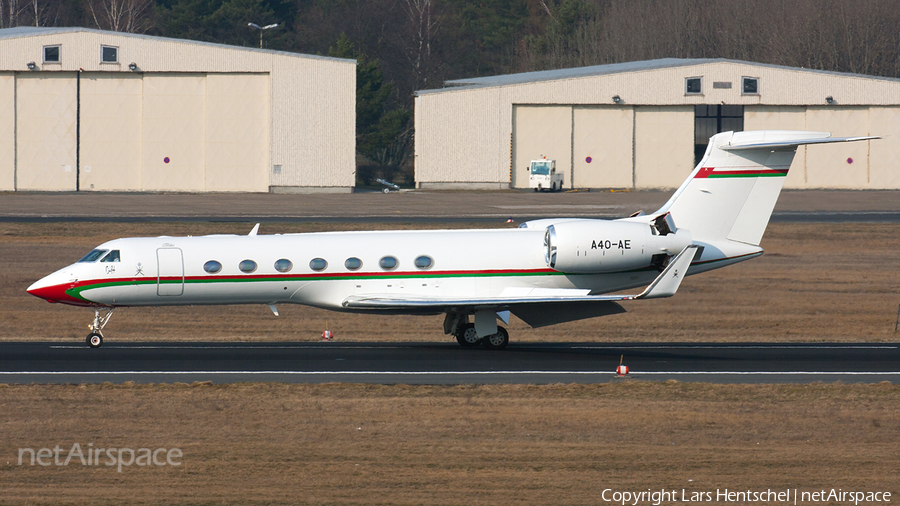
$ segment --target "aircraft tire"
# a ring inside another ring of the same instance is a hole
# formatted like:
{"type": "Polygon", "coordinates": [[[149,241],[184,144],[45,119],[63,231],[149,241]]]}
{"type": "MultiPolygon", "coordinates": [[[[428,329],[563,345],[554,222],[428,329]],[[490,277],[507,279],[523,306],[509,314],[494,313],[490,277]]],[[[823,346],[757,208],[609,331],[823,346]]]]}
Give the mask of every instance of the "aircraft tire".
{"type": "Polygon", "coordinates": [[[474,324],[468,323],[461,327],[456,336],[458,343],[463,347],[472,347],[476,346],[482,342],[482,339],[477,336],[474,324]]]}
{"type": "Polygon", "coordinates": [[[498,327],[498,333],[486,337],[481,340],[485,348],[492,350],[500,350],[505,348],[509,342],[509,335],[506,329],[502,327],[498,327]]]}
{"type": "Polygon", "coordinates": [[[101,334],[97,333],[91,333],[87,335],[86,341],[87,345],[92,348],[97,348],[101,347],[103,342],[103,338],[101,334]]]}

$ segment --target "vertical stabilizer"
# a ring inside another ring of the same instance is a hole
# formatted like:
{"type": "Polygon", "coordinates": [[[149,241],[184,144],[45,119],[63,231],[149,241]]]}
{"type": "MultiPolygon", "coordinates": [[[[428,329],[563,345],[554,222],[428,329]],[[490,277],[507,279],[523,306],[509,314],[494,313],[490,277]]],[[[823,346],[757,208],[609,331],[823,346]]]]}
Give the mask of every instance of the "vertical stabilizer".
{"type": "Polygon", "coordinates": [[[728,240],[758,246],[768,223],[797,149],[799,145],[874,139],[878,137],[832,138],[827,132],[783,131],[751,131],[747,132],[723,132],[712,137],[704,157],[688,178],[656,215],[669,211],[678,227],[690,230],[693,238],[702,241],[716,241],[728,240]]]}

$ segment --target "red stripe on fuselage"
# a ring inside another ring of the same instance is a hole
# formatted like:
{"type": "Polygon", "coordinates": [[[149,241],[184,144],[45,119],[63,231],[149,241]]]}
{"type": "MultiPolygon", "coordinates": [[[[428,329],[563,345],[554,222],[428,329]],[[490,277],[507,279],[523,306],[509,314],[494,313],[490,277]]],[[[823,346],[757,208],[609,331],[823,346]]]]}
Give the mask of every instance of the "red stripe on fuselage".
{"type": "Polygon", "coordinates": [[[79,288],[91,289],[94,284],[99,288],[106,285],[146,284],[155,285],[160,280],[166,282],[176,282],[182,279],[186,282],[217,282],[224,283],[233,282],[237,283],[249,281],[287,281],[312,280],[325,278],[332,279],[376,278],[381,277],[387,278],[400,277],[411,278],[420,277],[533,275],[559,273],[552,269],[501,269],[446,271],[407,271],[367,272],[319,273],[250,275],[215,275],[176,277],[108,278],[89,279],[30,290],[29,293],[47,301],[79,306],[106,306],[106,305],[74,297],[68,294],[67,290],[79,288]]]}
{"type": "Polygon", "coordinates": [[[717,169],[714,167],[702,167],[694,177],[696,179],[708,178],[718,176],[741,176],[780,175],[786,175],[789,170],[788,168],[782,169],[762,169],[740,170],[729,170],[717,169]]]}

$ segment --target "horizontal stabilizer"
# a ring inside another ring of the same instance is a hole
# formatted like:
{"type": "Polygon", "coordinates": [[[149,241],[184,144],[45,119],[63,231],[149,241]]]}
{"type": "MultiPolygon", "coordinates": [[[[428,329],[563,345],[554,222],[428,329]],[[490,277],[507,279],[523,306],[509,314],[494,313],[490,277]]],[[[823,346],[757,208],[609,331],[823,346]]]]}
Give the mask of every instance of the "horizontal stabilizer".
{"type": "MultiPolygon", "coordinates": [[[[720,146],[720,149],[727,151],[735,151],[759,149],[781,150],[794,149],[800,145],[819,144],[847,142],[878,139],[881,137],[875,136],[845,137],[821,137],[811,136],[810,138],[775,141],[754,141],[736,142],[720,146]]],[[[826,136],[831,134],[824,133],[826,136]]]]}

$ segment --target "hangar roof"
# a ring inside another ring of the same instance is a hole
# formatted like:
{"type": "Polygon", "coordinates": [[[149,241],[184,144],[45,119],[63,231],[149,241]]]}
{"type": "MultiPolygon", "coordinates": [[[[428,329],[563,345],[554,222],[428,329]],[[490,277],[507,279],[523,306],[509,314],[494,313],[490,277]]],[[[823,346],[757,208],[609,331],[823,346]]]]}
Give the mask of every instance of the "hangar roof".
{"type": "Polygon", "coordinates": [[[151,41],[164,41],[195,44],[217,48],[237,49],[260,53],[266,53],[287,56],[346,62],[355,62],[355,60],[274,50],[229,45],[225,44],[183,39],[179,39],[124,32],[118,32],[79,27],[15,27],[0,29],[0,39],[10,39],[37,36],[77,33],[81,32],[88,33],[120,36],[151,41]]]}
{"type": "Polygon", "coordinates": [[[720,63],[730,63],[791,71],[796,71],[845,77],[854,77],[895,82],[900,82],[900,79],[848,73],[801,68],[721,58],[698,58],[694,59],[664,58],[660,59],[571,68],[461,79],[445,81],[445,88],[418,91],[417,94],[426,94],[465,88],[483,88],[523,84],[597,76],[671,68],[720,63]]]}

